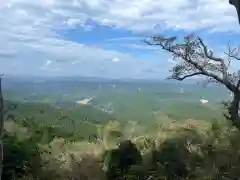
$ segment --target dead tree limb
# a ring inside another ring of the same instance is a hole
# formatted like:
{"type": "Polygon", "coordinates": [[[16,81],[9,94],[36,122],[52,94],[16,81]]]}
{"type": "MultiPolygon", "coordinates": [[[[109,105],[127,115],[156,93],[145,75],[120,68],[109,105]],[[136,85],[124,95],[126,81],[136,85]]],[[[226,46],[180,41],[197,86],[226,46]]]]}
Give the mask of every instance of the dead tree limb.
{"type": "Polygon", "coordinates": [[[238,111],[239,111],[240,93],[240,70],[234,73],[230,67],[232,60],[240,60],[240,53],[239,48],[231,48],[230,43],[228,46],[228,51],[224,54],[228,56],[223,58],[224,57],[217,56],[210,50],[205,42],[199,37],[192,34],[185,37],[184,38],[182,43],[180,43],[176,36],[172,37],[157,36],[153,36],[148,39],[143,41],[146,44],[152,46],[158,46],[165,51],[169,52],[172,56],[176,63],[174,67],[170,71],[172,75],[167,79],[173,79],[181,81],[191,77],[198,76],[204,76],[207,80],[206,79],[207,84],[212,83],[216,83],[220,84],[224,86],[233,93],[233,100],[229,103],[227,108],[229,113],[227,117],[240,131],[240,117],[238,111]]]}

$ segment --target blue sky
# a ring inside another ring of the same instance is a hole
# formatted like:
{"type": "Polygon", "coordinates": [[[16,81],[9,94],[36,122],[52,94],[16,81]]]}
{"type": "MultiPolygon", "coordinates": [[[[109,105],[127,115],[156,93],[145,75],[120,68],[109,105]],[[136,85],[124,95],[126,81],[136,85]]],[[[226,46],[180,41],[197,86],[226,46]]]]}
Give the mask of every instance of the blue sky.
{"type": "MultiPolygon", "coordinates": [[[[84,76],[118,78],[163,78],[169,75],[168,70],[174,65],[169,54],[157,48],[144,45],[141,40],[150,35],[156,34],[184,36],[190,33],[195,33],[203,38],[208,45],[217,53],[221,55],[230,39],[233,44],[238,45],[240,28],[234,7],[228,4],[228,0],[168,0],[167,2],[164,0],[43,0],[39,1],[33,0],[0,0],[0,38],[1,42],[0,46],[0,71],[5,74],[14,75],[61,76],[84,76]]],[[[235,68],[240,66],[235,62],[235,68]]]]}

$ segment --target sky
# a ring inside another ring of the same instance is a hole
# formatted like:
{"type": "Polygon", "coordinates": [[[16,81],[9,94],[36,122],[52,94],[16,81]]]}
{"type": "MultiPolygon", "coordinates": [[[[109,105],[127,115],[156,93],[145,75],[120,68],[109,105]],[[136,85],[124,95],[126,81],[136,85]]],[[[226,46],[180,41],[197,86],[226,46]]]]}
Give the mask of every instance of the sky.
{"type": "MultiPolygon", "coordinates": [[[[195,33],[203,38],[206,43],[216,52],[221,52],[227,48],[227,44],[229,40],[238,46],[240,29],[235,8],[229,4],[227,0],[115,0],[0,0],[0,72],[9,75],[54,76],[80,76],[114,78],[163,78],[169,75],[168,71],[174,64],[169,54],[156,47],[151,47],[144,44],[140,41],[151,35],[174,35],[181,37],[191,33],[195,33]]],[[[237,63],[236,66],[240,67],[237,63]]]]}

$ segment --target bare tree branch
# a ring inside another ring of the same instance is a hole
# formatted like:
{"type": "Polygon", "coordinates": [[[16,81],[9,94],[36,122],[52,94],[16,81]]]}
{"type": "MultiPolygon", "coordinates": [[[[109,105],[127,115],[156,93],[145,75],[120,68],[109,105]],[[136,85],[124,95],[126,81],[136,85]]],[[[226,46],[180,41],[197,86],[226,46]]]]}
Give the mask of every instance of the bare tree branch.
{"type": "Polygon", "coordinates": [[[227,56],[236,60],[240,60],[240,58],[238,54],[239,53],[235,53],[235,55],[232,51],[231,53],[225,53],[227,56]]]}
{"type": "Polygon", "coordinates": [[[210,59],[215,61],[218,62],[224,63],[224,59],[218,57],[214,57],[213,54],[214,53],[209,53],[208,50],[207,46],[199,36],[198,39],[200,43],[203,48],[205,56],[210,59]]]}
{"type": "Polygon", "coordinates": [[[224,52],[224,54],[228,56],[230,59],[239,60],[240,60],[240,47],[236,48],[237,47],[232,48],[230,44],[230,41],[228,44],[228,52],[224,52]]]}
{"type": "Polygon", "coordinates": [[[181,81],[187,78],[200,75],[204,75],[203,74],[202,72],[198,72],[190,74],[180,77],[176,76],[172,76],[167,79],[173,79],[181,81]]]}
{"type": "Polygon", "coordinates": [[[232,72],[230,69],[230,65],[232,60],[240,60],[240,48],[231,48],[230,43],[228,45],[228,52],[225,52],[227,59],[215,56],[214,56],[213,52],[209,50],[207,46],[200,37],[195,37],[193,34],[188,36],[184,37],[184,43],[176,43],[176,36],[172,37],[154,36],[149,40],[144,40],[143,42],[148,45],[161,47],[164,50],[172,54],[173,58],[176,60],[177,64],[173,67],[171,71],[172,75],[169,79],[175,79],[181,81],[191,77],[202,75],[206,77],[206,84],[211,83],[216,83],[224,85],[225,87],[233,93],[233,100],[227,104],[227,109],[229,113],[229,116],[224,116],[227,118],[240,130],[240,118],[239,114],[240,92],[240,70],[236,72],[232,72]]]}
{"type": "Polygon", "coordinates": [[[198,39],[200,43],[203,48],[204,54],[208,59],[218,62],[220,62],[221,66],[221,71],[223,75],[223,78],[226,82],[227,74],[227,69],[228,69],[225,63],[225,60],[223,58],[215,57],[214,57],[212,52],[210,53],[209,54],[207,46],[200,37],[198,37],[198,39]]]}
{"type": "Polygon", "coordinates": [[[220,83],[225,85],[230,91],[235,91],[235,89],[234,85],[230,83],[227,79],[227,69],[223,59],[221,58],[214,57],[208,53],[207,47],[206,46],[203,42],[201,38],[197,37],[198,41],[191,41],[190,38],[186,37],[184,38],[186,39],[184,44],[173,44],[173,42],[177,39],[174,35],[174,37],[166,38],[159,36],[152,36],[152,41],[144,40],[143,42],[147,44],[147,45],[156,46],[160,46],[162,49],[172,53],[173,56],[176,57],[180,58],[186,62],[192,65],[196,70],[201,72],[201,74],[214,79],[220,83]],[[212,60],[216,62],[220,62],[222,67],[221,74],[223,74],[223,78],[217,74],[209,71],[207,71],[205,67],[195,60],[204,59],[202,54],[201,56],[201,54],[194,51],[196,49],[200,47],[201,48],[202,46],[202,49],[208,61],[212,60]],[[195,61],[191,56],[193,55],[197,57],[194,57],[195,61]]]}

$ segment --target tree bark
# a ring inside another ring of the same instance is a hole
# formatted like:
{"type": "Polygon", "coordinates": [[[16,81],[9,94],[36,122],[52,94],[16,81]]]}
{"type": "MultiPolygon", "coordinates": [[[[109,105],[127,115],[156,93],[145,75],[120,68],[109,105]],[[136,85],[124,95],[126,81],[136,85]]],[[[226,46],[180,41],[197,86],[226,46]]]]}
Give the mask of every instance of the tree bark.
{"type": "Polygon", "coordinates": [[[3,162],[3,139],[4,123],[4,107],[2,89],[2,74],[0,77],[0,139],[1,137],[0,142],[0,180],[2,179],[3,162]]]}
{"type": "Polygon", "coordinates": [[[230,117],[229,117],[231,120],[234,126],[239,130],[240,130],[240,124],[239,109],[240,96],[240,92],[235,92],[233,98],[233,99],[228,109],[229,109],[229,113],[230,117]]]}

